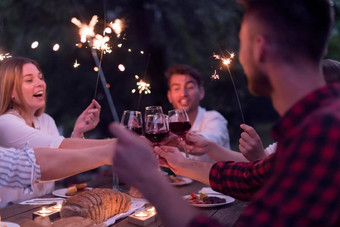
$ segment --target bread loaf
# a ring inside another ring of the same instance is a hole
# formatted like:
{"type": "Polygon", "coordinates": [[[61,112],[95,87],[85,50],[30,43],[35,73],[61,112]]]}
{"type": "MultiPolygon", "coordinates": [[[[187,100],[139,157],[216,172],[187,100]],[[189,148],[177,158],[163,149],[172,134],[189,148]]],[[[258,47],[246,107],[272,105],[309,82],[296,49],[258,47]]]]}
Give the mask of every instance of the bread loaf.
{"type": "Polygon", "coordinates": [[[62,208],[59,215],[63,218],[66,217],[79,216],[92,219],[96,223],[101,223],[104,221],[117,214],[127,212],[131,204],[131,198],[127,195],[116,190],[108,189],[92,189],[94,190],[85,191],[74,196],[69,198],[63,202],[62,208]]]}

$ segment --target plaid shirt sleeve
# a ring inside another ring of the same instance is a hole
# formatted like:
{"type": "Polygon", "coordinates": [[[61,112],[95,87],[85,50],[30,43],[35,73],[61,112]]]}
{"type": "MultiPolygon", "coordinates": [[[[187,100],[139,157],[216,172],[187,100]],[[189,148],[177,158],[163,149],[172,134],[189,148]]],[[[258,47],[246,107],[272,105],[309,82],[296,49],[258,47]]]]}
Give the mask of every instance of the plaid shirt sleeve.
{"type": "MultiPolygon", "coordinates": [[[[265,159],[261,160],[251,163],[219,162],[215,164],[212,168],[210,172],[210,181],[211,187],[215,190],[232,196],[238,199],[243,200],[249,200],[256,191],[260,188],[262,184],[267,171],[269,171],[274,155],[270,155],[265,159]]],[[[210,227],[217,227],[222,226],[220,223],[213,219],[200,215],[193,219],[189,225],[190,226],[195,227],[199,226],[210,227]]]]}
{"type": "Polygon", "coordinates": [[[236,226],[327,226],[340,226],[340,120],[329,115],[318,117],[313,117],[306,126],[292,132],[277,151],[277,158],[281,159],[276,165],[274,174],[268,179],[265,185],[254,197],[236,224],[236,226]],[[295,135],[299,132],[299,136],[295,135]]]}
{"type": "Polygon", "coordinates": [[[250,200],[254,194],[261,188],[266,177],[270,171],[275,154],[273,154],[264,159],[255,161],[251,163],[231,162],[219,162],[215,163],[210,172],[210,184],[213,189],[220,192],[231,196],[240,200],[250,200]]]}

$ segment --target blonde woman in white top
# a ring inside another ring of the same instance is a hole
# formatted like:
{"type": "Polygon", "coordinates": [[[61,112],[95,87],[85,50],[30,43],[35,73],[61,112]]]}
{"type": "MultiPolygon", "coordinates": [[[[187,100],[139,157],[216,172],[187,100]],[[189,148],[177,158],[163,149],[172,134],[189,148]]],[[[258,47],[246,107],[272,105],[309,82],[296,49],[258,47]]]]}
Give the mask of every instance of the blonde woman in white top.
{"type": "MultiPolygon", "coordinates": [[[[86,131],[93,129],[99,123],[100,105],[94,100],[90,105],[79,117],[75,125],[73,136],[79,138],[65,138],[59,134],[54,120],[44,112],[46,103],[46,84],[40,68],[37,62],[31,59],[16,57],[5,60],[0,66],[0,146],[19,149],[23,149],[26,145],[30,148],[59,148],[68,149],[89,148],[95,146],[106,145],[114,140],[94,140],[80,139],[86,131]]],[[[29,197],[40,196],[51,192],[54,188],[54,183],[39,183],[33,185],[33,192],[28,192],[24,195],[19,191],[13,190],[12,197],[18,200],[29,197]]],[[[4,190],[0,187],[0,191],[4,190]]]]}

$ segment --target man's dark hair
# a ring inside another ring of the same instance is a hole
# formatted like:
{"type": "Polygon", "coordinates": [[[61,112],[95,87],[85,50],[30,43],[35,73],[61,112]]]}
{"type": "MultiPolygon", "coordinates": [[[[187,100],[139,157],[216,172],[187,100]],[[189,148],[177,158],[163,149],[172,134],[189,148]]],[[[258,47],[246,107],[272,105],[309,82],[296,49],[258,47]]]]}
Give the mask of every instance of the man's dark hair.
{"type": "Polygon", "coordinates": [[[278,57],[281,57],[285,60],[293,60],[295,55],[306,57],[312,61],[319,62],[323,57],[326,51],[327,43],[333,23],[333,12],[330,0],[238,0],[238,2],[242,4],[245,10],[245,15],[243,16],[251,15],[255,17],[257,21],[264,25],[266,30],[268,31],[272,42],[276,44],[280,53],[278,57]]]}
{"type": "Polygon", "coordinates": [[[172,75],[177,74],[186,75],[190,75],[196,82],[199,87],[203,85],[203,82],[202,77],[198,70],[188,65],[182,64],[178,65],[176,65],[169,67],[167,71],[165,72],[165,76],[167,80],[169,89],[170,87],[170,80],[172,76],[172,75]]]}

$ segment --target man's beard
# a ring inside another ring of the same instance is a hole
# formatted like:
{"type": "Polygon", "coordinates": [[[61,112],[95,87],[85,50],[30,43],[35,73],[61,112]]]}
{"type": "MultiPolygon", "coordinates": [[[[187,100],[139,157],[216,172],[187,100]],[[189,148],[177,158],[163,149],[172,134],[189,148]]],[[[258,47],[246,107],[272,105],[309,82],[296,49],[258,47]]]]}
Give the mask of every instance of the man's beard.
{"type": "Polygon", "coordinates": [[[272,87],[269,79],[266,73],[261,71],[257,69],[254,69],[252,75],[251,74],[248,78],[248,88],[251,93],[256,96],[266,97],[270,97],[270,95],[272,91],[272,87]]]}

